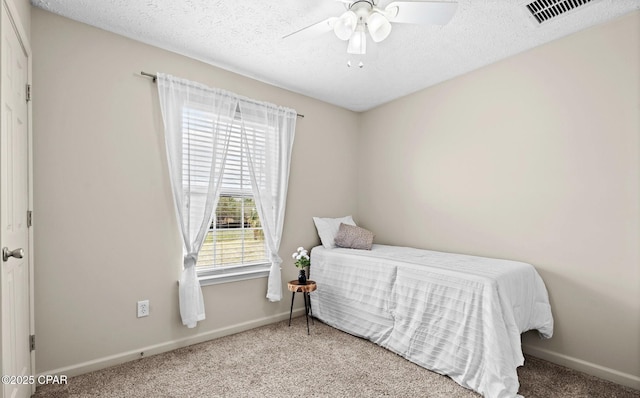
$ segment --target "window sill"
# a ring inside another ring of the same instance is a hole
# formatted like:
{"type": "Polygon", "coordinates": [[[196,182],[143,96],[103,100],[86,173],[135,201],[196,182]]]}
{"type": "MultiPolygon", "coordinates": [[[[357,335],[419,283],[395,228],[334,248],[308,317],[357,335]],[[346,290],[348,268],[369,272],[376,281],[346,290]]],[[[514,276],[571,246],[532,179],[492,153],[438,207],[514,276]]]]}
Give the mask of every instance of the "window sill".
{"type": "Polygon", "coordinates": [[[213,285],[251,279],[262,278],[268,277],[270,272],[270,264],[261,264],[257,265],[253,265],[245,268],[237,268],[203,271],[198,274],[198,278],[201,286],[213,285]]]}

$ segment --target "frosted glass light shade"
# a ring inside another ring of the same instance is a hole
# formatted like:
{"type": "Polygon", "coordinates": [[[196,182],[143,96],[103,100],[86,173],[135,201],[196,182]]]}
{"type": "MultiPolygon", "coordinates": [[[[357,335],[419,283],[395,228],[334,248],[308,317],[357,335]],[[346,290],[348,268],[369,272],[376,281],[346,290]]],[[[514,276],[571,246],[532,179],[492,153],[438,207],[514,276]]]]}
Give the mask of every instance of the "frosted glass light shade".
{"type": "Polygon", "coordinates": [[[391,24],[385,16],[379,13],[375,12],[368,17],[367,22],[367,27],[370,34],[372,38],[376,43],[381,41],[387,38],[391,31],[391,24]]]}
{"type": "Polygon", "coordinates": [[[334,32],[339,39],[344,40],[349,40],[354,32],[356,28],[358,20],[357,15],[353,11],[349,10],[340,16],[334,25],[334,32]]]}
{"type": "Polygon", "coordinates": [[[357,29],[352,35],[349,41],[348,45],[347,52],[351,54],[366,54],[366,37],[364,29],[357,29]]]}

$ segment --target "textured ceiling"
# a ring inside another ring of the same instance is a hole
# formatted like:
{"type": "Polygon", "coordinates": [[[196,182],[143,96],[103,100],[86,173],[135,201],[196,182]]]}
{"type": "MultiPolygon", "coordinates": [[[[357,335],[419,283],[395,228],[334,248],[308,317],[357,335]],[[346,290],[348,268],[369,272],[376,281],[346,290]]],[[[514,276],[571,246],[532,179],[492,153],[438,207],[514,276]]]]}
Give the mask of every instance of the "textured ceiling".
{"type": "MultiPolygon", "coordinates": [[[[610,20],[640,8],[640,0],[597,0],[539,26],[527,13],[524,0],[459,0],[457,12],[449,23],[443,26],[426,26],[395,24],[389,37],[376,45],[369,39],[362,69],[347,66],[346,42],[341,41],[331,32],[317,36],[297,35],[282,40],[285,35],[345,11],[345,4],[333,0],[35,0],[31,2],[36,7],[146,43],[191,57],[228,70],[355,111],[363,111],[561,37],[610,20]]],[[[392,0],[378,0],[379,5],[384,8],[392,0]]]]}

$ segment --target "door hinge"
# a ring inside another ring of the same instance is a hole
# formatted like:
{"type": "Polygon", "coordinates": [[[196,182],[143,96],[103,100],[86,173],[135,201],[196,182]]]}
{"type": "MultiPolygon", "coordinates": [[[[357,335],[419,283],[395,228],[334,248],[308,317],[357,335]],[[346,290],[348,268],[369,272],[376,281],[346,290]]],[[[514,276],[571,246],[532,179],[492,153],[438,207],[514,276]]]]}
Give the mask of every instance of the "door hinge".
{"type": "Polygon", "coordinates": [[[29,210],[27,212],[27,226],[28,228],[32,226],[32,212],[33,211],[29,210]]]}
{"type": "Polygon", "coordinates": [[[28,84],[26,86],[26,102],[30,102],[32,98],[31,91],[31,86],[32,85],[28,84]]]}
{"type": "Polygon", "coordinates": [[[35,349],[35,335],[30,335],[29,338],[30,351],[34,351],[35,349]]]}

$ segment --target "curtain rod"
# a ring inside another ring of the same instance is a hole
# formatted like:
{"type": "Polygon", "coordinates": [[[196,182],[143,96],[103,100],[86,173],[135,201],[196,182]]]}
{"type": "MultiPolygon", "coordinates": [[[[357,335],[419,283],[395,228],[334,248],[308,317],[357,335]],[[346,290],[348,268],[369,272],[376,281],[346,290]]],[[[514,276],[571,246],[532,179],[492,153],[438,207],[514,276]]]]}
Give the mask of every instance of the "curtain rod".
{"type": "MultiPolygon", "coordinates": [[[[141,75],[152,78],[152,79],[155,84],[157,80],[157,76],[154,74],[149,73],[142,71],[141,70],[141,75]]],[[[303,118],[306,117],[302,114],[297,114],[296,113],[297,117],[303,118]]]]}

